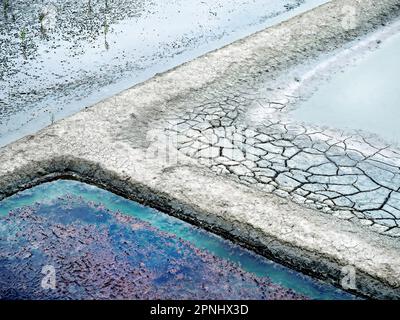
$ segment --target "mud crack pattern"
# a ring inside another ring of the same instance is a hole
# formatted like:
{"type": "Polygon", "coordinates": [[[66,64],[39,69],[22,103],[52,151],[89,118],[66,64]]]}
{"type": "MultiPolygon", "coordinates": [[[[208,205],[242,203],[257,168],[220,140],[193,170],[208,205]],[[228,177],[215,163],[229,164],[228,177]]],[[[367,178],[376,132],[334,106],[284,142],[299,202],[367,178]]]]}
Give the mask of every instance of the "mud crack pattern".
{"type": "Polygon", "coordinates": [[[330,130],[298,123],[286,116],[286,102],[267,102],[247,97],[241,94],[232,94],[220,100],[201,103],[182,115],[169,119],[167,132],[177,134],[177,147],[180,152],[195,159],[218,173],[234,176],[243,183],[294,201],[307,206],[344,219],[355,221],[368,226],[377,232],[396,237],[400,236],[399,220],[400,216],[400,151],[375,139],[370,139],[358,134],[352,135],[336,130],[330,130]],[[263,113],[269,116],[253,126],[244,118],[246,110],[256,103],[262,104],[263,113]]]}

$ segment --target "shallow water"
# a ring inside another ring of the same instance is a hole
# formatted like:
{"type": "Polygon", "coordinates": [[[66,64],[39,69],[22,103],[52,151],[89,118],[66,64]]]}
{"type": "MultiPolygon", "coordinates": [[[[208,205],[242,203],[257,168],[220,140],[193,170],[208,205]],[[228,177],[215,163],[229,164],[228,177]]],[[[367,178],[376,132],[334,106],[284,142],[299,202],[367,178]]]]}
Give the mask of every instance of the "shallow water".
{"type": "Polygon", "coordinates": [[[117,93],[166,70],[213,50],[328,1],[324,0],[231,0],[172,0],[164,1],[126,0],[69,0],[35,1],[13,0],[0,14],[0,146],[17,139],[96,102],[117,93]]]}
{"type": "Polygon", "coordinates": [[[292,112],[293,117],[298,120],[309,123],[347,130],[361,130],[366,133],[371,133],[377,135],[390,143],[400,144],[400,84],[398,78],[400,71],[400,33],[384,41],[379,49],[369,53],[358,63],[333,76],[328,82],[320,86],[318,90],[306,101],[299,103],[297,109],[292,112]]]}
{"type": "Polygon", "coordinates": [[[73,298],[172,298],[293,299],[352,299],[352,296],[338,289],[273,262],[233,243],[180,220],[98,188],[78,182],[61,180],[47,183],[19,193],[0,202],[0,295],[4,298],[64,299],[73,298]],[[56,290],[44,291],[38,285],[42,278],[41,269],[44,265],[54,265],[58,281],[56,290]],[[137,277],[145,280],[136,282],[137,277]],[[132,297],[132,291],[138,295],[132,297]]]}

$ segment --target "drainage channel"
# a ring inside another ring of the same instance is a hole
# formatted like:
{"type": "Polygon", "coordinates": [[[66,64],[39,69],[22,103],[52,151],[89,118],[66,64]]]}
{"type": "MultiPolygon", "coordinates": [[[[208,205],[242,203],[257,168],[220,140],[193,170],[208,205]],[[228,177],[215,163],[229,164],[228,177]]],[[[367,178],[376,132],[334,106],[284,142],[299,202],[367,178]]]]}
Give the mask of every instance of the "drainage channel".
{"type": "Polygon", "coordinates": [[[126,199],[94,186],[71,180],[57,180],[22,191],[0,202],[0,295],[2,299],[88,299],[92,298],[115,299],[315,299],[356,299],[353,295],[269,260],[218,236],[156,210],[126,199]]]}

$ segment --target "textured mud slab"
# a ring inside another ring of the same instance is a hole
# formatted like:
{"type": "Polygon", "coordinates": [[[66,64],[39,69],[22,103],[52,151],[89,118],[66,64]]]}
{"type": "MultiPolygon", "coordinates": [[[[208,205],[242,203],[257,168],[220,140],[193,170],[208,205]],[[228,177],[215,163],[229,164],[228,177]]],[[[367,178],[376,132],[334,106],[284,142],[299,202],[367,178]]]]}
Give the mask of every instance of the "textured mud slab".
{"type": "Polygon", "coordinates": [[[323,3],[328,0],[269,0],[267,6],[263,0],[249,1],[234,0],[224,1],[177,0],[159,1],[135,0],[59,0],[45,1],[5,0],[1,3],[0,24],[0,145],[4,145],[44,127],[53,121],[74,113],[152,76],[212,50],[323,3]]]}
{"type": "MultiPolygon", "coordinates": [[[[264,81],[249,87],[247,83],[242,87],[216,95],[211,90],[203,96],[193,98],[190,109],[178,113],[168,121],[171,138],[175,139],[179,150],[220,174],[231,175],[246,184],[336,216],[369,226],[373,230],[394,237],[400,237],[400,150],[398,146],[370,133],[348,129],[344,130],[320,125],[309,113],[309,121],[304,123],[288,111],[298,108],[295,112],[300,113],[302,106],[297,102],[316,86],[307,78],[312,71],[325,65],[325,70],[319,70],[317,75],[327,77],[341,65],[340,71],[346,71],[355,60],[363,60],[366,73],[370,55],[381,54],[378,44],[384,46],[394,38],[398,39],[400,23],[398,22],[362,39],[363,48],[359,49],[360,41],[350,44],[347,49],[347,57],[341,57],[343,50],[336,52],[314,64],[294,68],[274,82],[267,75],[264,81]],[[299,87],[294,91],[293,82],[299,87]],[[331,68],[326,64],[330,59],[331,68]]],[[[342,106],[366,112],[363,107],[364,98],[354,93],[352,105],[342,106]]],[[[392,104],[394,109],[400,96],[395,93],[382,100],[381,104],[392,104]]],[[[393,81],[380,71],[375,74],[376,82],[383,83],[393,81]]],[[[344,88],[331,92],[326,98],[332,100],[343,92],[344,88]]],[[[334,113],[317,111],[325,118],[334,117],[334,113]]],[[[386,120],[381,125],[395,125],[396,120],[386,120]]],[[[370,121],[380,121],[377,115],[369,114],[370,121]]],[[[314,103],[324,104],[324,98],[319,97],[314,103]]],[[[386,115],[396,118],[396,113],[389,111],[386,115]]],[[[397,56],[397,52],[392,50],[391,56],[397,56]]],[[[379,114],[380,110],[377,106],[375,112],[379,114]]],[[[371,94],[381,95],[382,91],[371,94]]],[[[318,104],[314,108],[319,109],[318,104]]]]}
{"type": "Polygon", "coordinates": [[[351,295],[292,271],[256,255],[229,242],[179,220],[96,188],[72,181],[57,181],[27,190],[0,204],[0,244],[2,249],[0,255],[0,298],[5,299],[108,299],[112,298],[133,299],[304,299],[308,298],[349,299],[351,295]],[[41,272],[44,266],[51,266],[55,273],[55,289],[43,288],[41,283],[46,274],[41,272]],[[116,212],[109,207],[119,207],[116,212]],[[215,256],[214,252],[226,257],[215,256]]]}
{"type": "Polygon", "coordinates": [[[400,4],[398,0],[372,1],[336,0],[272,28],[267,29],[156,77],[0,150],[0,198],[32,185],[62,175],[72,175],[80,179],[92,182],[158,208],[246,244],[263,254],[339,285],[343,277],[342,266],[354,266],[357,278],[355,291],[374,297],[400,297],[400,263],[397,233],[398,153],[395,149],[358,136],[349,137],[336,131],[293,124],[286,118],[275,118],[276,113],[290,105],[285,86],[292,83],[287,79],[291,70],[320,59],[323,52],[340,51],[354,41],[398,17],[400,4]],[[343,9],[356,3],[356,23],[351,29],[343,27],[343,9]],[[384,221],[380,221],[373,213],[383,214],[390,209],[393,215],[384,221]],[[229,144],[232,132],[239,135],[233,149],[229,144]],[[212,163],[220,157],[227,163],[215,168],[212,163]],[[364,222],[375,224],[371,227],[363,226],[364,222]],[[211,144],[208,139],[222,138],[211,144]],[[352,202],[341,203],[348,196],[352,202]],[[185,149],[185,142],[192,148],[185,149]]]}
{"type": "Polygon", "coordinates": [[[290,100],[269,100],[270,95],[257,94],[251,95],[244,88],[242,93],[232,93],[194,102],[189,111],[179,113],[168,121],[170,136],[177,140],[178,150],[191,157],[218,173],[234,176],[244,183],[323,211],[336,216],[370,226],[373,230],[395,237],[400,237],[400,149],[387,142],[360,134],[313,125],[304,124],[285,114],[290,100]],[[248,120],[249,110],[266,119],[248,120]]]}

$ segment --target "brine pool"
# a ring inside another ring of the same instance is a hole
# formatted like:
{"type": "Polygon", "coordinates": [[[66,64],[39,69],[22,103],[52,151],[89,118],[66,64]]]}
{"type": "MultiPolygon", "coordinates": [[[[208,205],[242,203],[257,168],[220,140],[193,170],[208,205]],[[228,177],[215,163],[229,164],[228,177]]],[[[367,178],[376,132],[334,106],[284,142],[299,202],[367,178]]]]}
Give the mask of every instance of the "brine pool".
{"type": "MultiPolygon", "coordinates": [[[[400,32],[383,41],[379,49],[365,55],[363,59],[354,65],[343,70],[335,75],[327,82],[321,85],[314,95],[299,104],[298,108],[292,112],[294,118],[303,122],[331,127],[349,131],[358,131],[365,136],[374,135],[392,144],[400,145],[400,128],[399,124],[400,114],[400,88],[398,77],[400,70],[399,56],[400,52],[400,32]]],[[[397,29],[399,29],[397,21],[397,29]]]]}
{"type": "Polygon", "coordinates": [[[302,274],[269,260],[225,239],[154,209],[139,204],[94,186],[71,180],[60,180],[39,185],[0,201],[0,295],[2,299],[355,299],[352,295],[325,283],[302,274]]]}
{"type": "Polygon", "coordinates": [[[325,3],[330,0],[151,0],[50,0],[14,0],[2,1],[0,16],[0,146],[5,145],[82,109],[131,87],[169,69],[263,29],[281,22],[325,3]]]}

